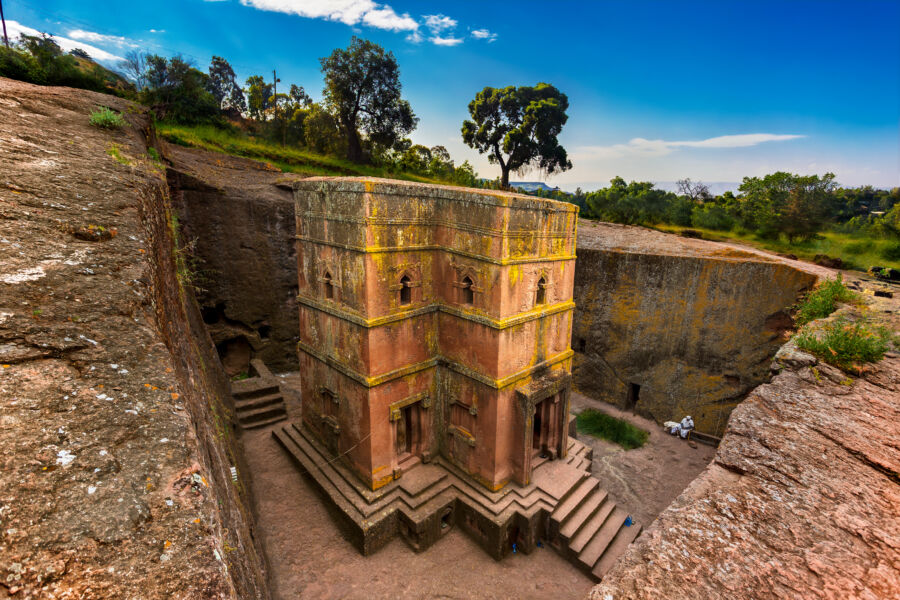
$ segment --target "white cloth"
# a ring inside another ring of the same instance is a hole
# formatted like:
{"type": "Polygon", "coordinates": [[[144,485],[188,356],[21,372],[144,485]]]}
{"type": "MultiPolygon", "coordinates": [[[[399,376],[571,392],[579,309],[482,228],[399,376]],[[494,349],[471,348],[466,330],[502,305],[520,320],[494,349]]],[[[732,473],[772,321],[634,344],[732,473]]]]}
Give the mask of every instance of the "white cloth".
{"type": "Polygon", "coordinates": [[[677,435],[684,439],[686,439],[690,431],[694,429],[694,422],[690,416],[686,416],[680,423],[669,421],[664,423],[664,428],[672,435],[677,435]]]}

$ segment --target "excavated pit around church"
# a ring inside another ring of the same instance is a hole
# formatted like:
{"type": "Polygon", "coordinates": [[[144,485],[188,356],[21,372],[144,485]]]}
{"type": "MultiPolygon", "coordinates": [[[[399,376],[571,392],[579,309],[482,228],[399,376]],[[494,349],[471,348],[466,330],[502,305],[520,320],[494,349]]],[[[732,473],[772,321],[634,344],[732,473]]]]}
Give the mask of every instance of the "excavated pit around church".
{"type": "MultiPolygon", "coordinates": [[[[456,528],[428,552],[414,555],[399,538],[374,556],[363,558],[339,534],[327,506],[263,429],[231,436],[227,380],[201,321],[207,323],[229,370],[240,372],[251,356],[263,356],[275,370],[293,369],[296,308],[287,298],[293,296],[289,200],[279,209],[283,175],[256,162],[208,153],[192,166],[176,159],[182,148],[167,149],[184,174],[209,202],[204,212],[186,211],[176,185],[172,199],[146,151],[152,133],[142,107],[92,92],[34,86],[0,79],[0,220],[3,248],[0,324],[4,392],[1,418],[8,443],[2,447],[0,578],[20,595],[171,598],[360,597],[585,597],[593,583],[550,550],[494,561],[456,528]],[[183,283],[173,239],[179,230],[171,204],[179,209],[199,258],[208,228],[218,221],[223,254],[194,265],[203,311],[183,283]],[[118,132],[102,132],[88,126],[88,113],[100,104],[125,113],[130,126],[118,132]],[[119,228],[117,238],[87,242],[70,234],[75,226],[99,223],[119,228]],[[246,256],[262,257],[251,274],[240,270],[246,256]],[[58,447],[75,456],[70,464],[59,463],[58,447]],[[230,193],[236,206],[215,205],[230,193]],[[116,144],[125,162],[107,152],[116,144]],[[78,391],[78,402],[60,396],[78,391]],[[263,285],[279,291],[263,297],[263,285]]],[[[741,405],[717,458],[698,479],[685,473],[685,491],[647,529],[596,591],[597,597],[721,596],[773,578],[796,595],[821,595],[815,586],[889,598],[900,586],[896,565],[896,503],[876,501],[894,494],[898,468],[889,443],[898,436],[896,404],[872,402],[900,390],[898,358],[895,354],[849,387],[837,370],[811,367],[783,373],[741,405]],[[721,557],[736,556],[746,568],[719,582],[721,557]],[[687,514],[695,541],[671,538],[687,514]],[[737,522],[747,526],[724,541],[707,542],[737,522]],[[704,548],[677,573],[672,566],[693,548],[704,548]],[[833,441],[827,434],[850,422],[852,435],[833,441]],[[785,557],[801,562],[763,574],[757,566],[784,564],[785,557]],[[748,499],[735,521],[734,501],[743,489],[748,499]],[[800,412],[785,396],[804,399],[800,412]],[[833,558],[837,543],[850,551],[833,558]]],[[[679,284],[638,289],[655,263],[671,275],[670,263],[691,264],[671,248],[679,239],[641,229],[634,240],[611,231],[597,254],[630,266],[609,270],[635,282],[623,298],[663,298],[679,284]]],[[[736,273],[747,249],[719,245],[722,274],[736,273]]],[[[643,399],[650,388],[611,360],[610,370],[625,380],[614,401],[635,382],[643,399]]],[[[900,308],[879,298],[871,311],[893,315],[895,331],[900,308]]],[[[760,309],[756,324],[777,326],[781,320],[760,309]]],[[[641,476],[634,453],[618,451],[634,473],[641,476]]],[[[602,355],[586,336],[583,355],[602,355]]],[[[815,268],[779,260],[802,271],[815,268]]]]}
{"type": "MultiPolygon", "coordinates": [[[[719,395],[703,407],[714,407],[716,423],[706,429],[720,435],[730,411],[747,391],[766,379],[768,362],[783,342],[784,316],[800,292],[813,284],[818,274],[772,257],[701,242],[685,248],[677,238],[630,227],[625,241],[647,238],[642,246],[627,246],[616,226],[581,222],[578,253],[585,257],[576,268],[576,318],[573,334],[579,388],[623,409],[623,379],[642,377],[643,402],[635,412],[664,421],[694,407],[703,387],[717,381],[719,395]],[[619,352],[608,343],[598,360],[611,372],[596,374],[601,325],[615,331],[617,343],[630,345],[619,352]],[[669,384],[666,378],[682,375],[686,365],[694,371],[679,399],[657,393],[669,384]],[[620,304],[630,298],[632,324],[625,324],[602,299],[613,298],[620,304]],[[658,312],[671,302],[682,306],[679,333],[658,312]],[[762,281],[775,288],[757,300],[748,297],[748,289],[762,281]],[[706,302],[684,307],[683,295],[700,291],[706,302]],[[750,354],[740,348],[750,330],[757,341],[750,354]],[[644,373],[618,374],[618,362],[632,371],[643,365],[644,373]],[[699,338],[685,339],[701,322],[703,331],[699,338]],[[658,339],[675,337],[675,342],[659,349],[658,339]],[[652,365],[669,360],[664,370],[652,365]]],[[[169,175],[174,201],[204,281],[199,296],[205,321],[229,375],[246,372],[250,358],[262,358],[277,372],[296,370],[297,314],[293,208],[289,188],[291,177],[261,168],[258,163],[168,145],[165,152],[174,165],[169,175]]],[[[340,535],[329,501],[313,488],[270,437],[270,427],[242,434],[254,488],[254,508],[269,563],[274,595],[365,595],[375,589],[385,594],[402,594],[405,588],[390,576],[399,561],[428,576],[416,581],[435,595],[466,589],[471,595],[495,588],[498,595],[539,596],[545,584],[557,587],[560,596],[583,597],[592,582],[551,550],[494,561],[458,530],[427,552],[416,555],[398,538],[373,556],[363,557],[340,535]],[[520,567],[544,577],[525,580],[516,575],[520,567]],[[450,551],[455,567],[439,566],[450,551]],[[460,580],[461,569],[479,574],[460,580]]],[[[608,446],[596,456],[594,471],[622,483],[611,494],[628,505],[642,504],[633,511],[649,524],[708,464],[714,451],[708,448],[694,449],[657,436],[642,451],[622,452],[608,446]],[[668,479],[667,486],[653,486],[663,472],[668,479]]],[[[573,405],[584,406],[596,401],[582,395],[573,405]]],[[[286,391],[299,375],[295,373],[284,378],[286,391]]]]}

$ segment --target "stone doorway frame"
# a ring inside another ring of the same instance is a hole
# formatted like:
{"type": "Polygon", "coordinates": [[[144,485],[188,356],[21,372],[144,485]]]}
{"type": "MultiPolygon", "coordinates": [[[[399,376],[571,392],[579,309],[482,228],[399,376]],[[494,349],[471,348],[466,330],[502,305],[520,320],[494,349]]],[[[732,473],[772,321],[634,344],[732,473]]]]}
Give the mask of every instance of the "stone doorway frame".
{"type": "Polygon", "coordinates": [[[391,464],[395,479],[400,476],[404,467],[408,465],[410,459],[417,458],[424,462],[428,462],[431,458],[431,450],[434,437],[432,415],[430,410],[432,403],[430,396],[426,393],[419,393],[393,403],[389,407],[392,455],[391,464]],[[412,418],[413,431],[405,431],[406,436],[413,436],[412,447],[412,452],[401,455],[397,451],[399,423],[404,417],[404,410],[414,411],[412,418]]]}
{"type": "Polygon", "coordinates": [[[544,409],[544,413],[550,416],[546,423],[542,423],[542,428],[546,426],[546,434],[541,436],[546,439],[548,450],[553,458],[565,458],[567,450],[568,442],[567,427],[572,376],[566,372],[558,371],[517,388],[515,393],[517,407],[516,442],[513,459],[513,479],[520,485],[528,485],[532,479],[534,420],[537,407],[544,402],[552,403],[553,409],[544,409]]]}

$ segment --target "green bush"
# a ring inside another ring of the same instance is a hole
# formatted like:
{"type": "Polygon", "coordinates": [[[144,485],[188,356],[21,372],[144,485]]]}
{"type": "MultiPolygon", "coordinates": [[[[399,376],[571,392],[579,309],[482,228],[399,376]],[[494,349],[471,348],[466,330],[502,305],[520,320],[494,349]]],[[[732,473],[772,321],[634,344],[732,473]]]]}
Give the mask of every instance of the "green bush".
{"type": "Polygon", "coordinates": [[[874,249],[874,242],[871,240],[862,240],[860,241],[852,242],[845,245],[844,250],[847,254],[857,255],[870,252],[874,249]]]}
{"type": "Polygon", "coordinates": [[[623,420],[615,418],[594,409],[586,409],[577,415],[576,420],[578,430],[596,437],[611,441],[627,449],[639,448],[645,444],[649,436],[649,432],[641,429],[623,420]]]}
{"type": "Polygon", "coordinates": [[[90,119],[90,124],[97,127],[108,129],[118,129],[126,125],[126,122],[120,113],[114,111],[107,107],[102,107],[97,110],[91,112],[90,119]]]}
{"type": "Polygon", "coordinates": [[[863,319],[852,323],[840,316],[833,321],[813,330],[802,330],[795,338],[798,347],[814,354],[826,362],[847,371],[859,368],[862,363],[876,362],[882,358],[891,340],[891,333],[884,326],[874,327],[863,319]]]}
{"type": "Polygon", "coordinates": [[[806,296],[797,307],[796,321],[798,325],[804,325],[814,320],[826,317],[834,312],[837,308],[838,303],[851,302],[857,298],[856,294],[851,291],[843,284],[842,275],[838,274],[833,280],[825,280],[806,296]]]}
{"type": "Polygon", "coordinates": [[[887,244],[881,249],[879,254],[883,258],[887,260],[894,261],[900,261],[900,242],[895,241],[887,244]]]}

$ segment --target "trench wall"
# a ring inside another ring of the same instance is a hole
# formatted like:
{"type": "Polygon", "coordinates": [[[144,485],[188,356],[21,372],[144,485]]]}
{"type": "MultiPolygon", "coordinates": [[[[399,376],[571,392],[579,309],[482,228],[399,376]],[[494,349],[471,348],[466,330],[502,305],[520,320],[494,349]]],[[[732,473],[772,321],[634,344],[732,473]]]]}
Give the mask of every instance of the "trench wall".
{"type": "Polygon", "coordinates": [[[169,181],[174,191],[173,200],[183,231],[185,243],[190,245],[197,277],[198,298],[210,334],[220,349],[226,370],[232,375],[246,371],[250,358],[260,358],[274,371],[296,370],[298,366],[296,351],[299,329],[296,300],[297,280],[294,240],[295,232],[294,209],[290,193],[266,182],[272,173],[244,173],[251,176],[257,175],[260,180],[241,187],[240,181],[218,180],[203,171],[185,150],[169,148],[176,168],[169,170],[169,181]]]}
{"type": "Polygon", "coordinates": [[[184,249],[176,244],[179,229],[171,207],[163,168],[147,148],[155,143],[146,108],[108,95],[66,88],[36,86],[0,78],[0,524],[0,594],[15,598],[268,599],[263,558],[254,538],[238,441],[230,433],[228,386],[188,286],[184,249]],[[89,126],[90,113],[103,105],[120,112],[126,124],[114,131],[89,126]]]}
{"type": "Polygon", "coordinates": [[[794,304],[800,292],[813,286],[817,276],[781,263],[741,258],[666,255],[579,247],[575,276],[574,298],[576,303],[573,330],[575,387],[588,395],[661,422],[692,416],[699,431],[721,436],[731,411],[749,391],[767,379],[769,361],[784,341],[784,331],[793,325],[787,310],[794,304]]]}

